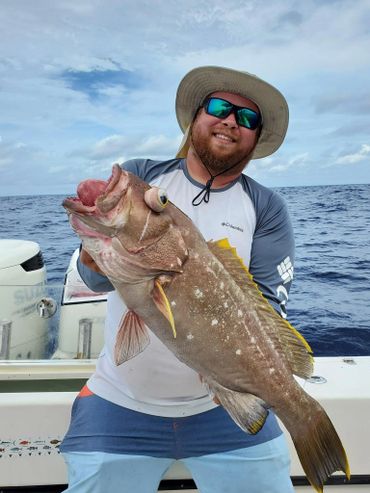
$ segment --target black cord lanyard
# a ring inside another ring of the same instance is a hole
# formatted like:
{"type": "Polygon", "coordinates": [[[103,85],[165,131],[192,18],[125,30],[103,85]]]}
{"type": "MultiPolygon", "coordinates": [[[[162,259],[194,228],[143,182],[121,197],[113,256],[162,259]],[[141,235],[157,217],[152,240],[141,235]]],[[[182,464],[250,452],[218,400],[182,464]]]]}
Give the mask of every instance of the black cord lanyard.
{"type": "Polygon", "coordinates": [[[228,171],[238,164],[240,163],[235,164],[215,175],[212,175],[207,166],[203,163],[204,166],[207,170],[211,177],[206,183],[202,190],[193,198],[192,203],[193,206],[197,206],[201,204],[203,202],[208,203],[209,201],[211,189],[214,179],[218,176],[228,171]]]}

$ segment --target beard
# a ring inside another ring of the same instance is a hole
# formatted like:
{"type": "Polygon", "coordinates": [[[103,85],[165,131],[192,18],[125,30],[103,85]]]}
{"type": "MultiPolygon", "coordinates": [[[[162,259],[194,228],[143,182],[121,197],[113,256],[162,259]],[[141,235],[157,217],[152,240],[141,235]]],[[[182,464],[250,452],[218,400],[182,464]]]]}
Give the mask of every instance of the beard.
{"type": "Polygon", "coordinates": [[[223,152],[212,149],[209,141],[211,136],[200,134],[202,133],[193,130],[194,125],[191,134],[191,144],[195,152],[203,164],[210,173],[210,174],[214,176],[218,174],[227,174],[228,169],[235,172],[235,168],[241,168],[241,172],[252,158],[253,151],[255,146],[248,150],[237,150],[223,152]]]}

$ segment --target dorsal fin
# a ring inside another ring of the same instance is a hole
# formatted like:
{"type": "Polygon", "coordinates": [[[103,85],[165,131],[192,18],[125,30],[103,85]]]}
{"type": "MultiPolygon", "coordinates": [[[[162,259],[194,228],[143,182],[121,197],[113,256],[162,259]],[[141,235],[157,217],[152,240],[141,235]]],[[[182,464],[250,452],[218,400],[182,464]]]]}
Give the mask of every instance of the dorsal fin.
{"type": "Polygon", "coordinates": [[[207,244],[210,250],[224,266],[231,276],[247,297],[248,300],[253,303],[258,314],[265,322],[264,326],[268,329],[271,337],[275,335],[290,364],[293,373],[298,376],[304,378],[308,378],[312,375],[313,369],[313,362],[312,351],[309,345],[302,335],[288,322],[278,315],[274,309],[265,298],[254,281],[252,276],[242,260],[238,255],[235,248],[231,246],[228,239],[225,238],[218,241],[209,241],[207,244]]]}

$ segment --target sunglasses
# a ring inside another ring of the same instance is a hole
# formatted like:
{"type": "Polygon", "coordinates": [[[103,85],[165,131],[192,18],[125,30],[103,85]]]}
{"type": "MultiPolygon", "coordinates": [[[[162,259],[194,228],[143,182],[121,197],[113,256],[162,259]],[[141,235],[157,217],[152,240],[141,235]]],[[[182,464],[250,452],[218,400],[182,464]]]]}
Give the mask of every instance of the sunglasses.
{"type": "Polygon", "coordinates": [[[222,119],[227,118],[232,112],[235,116],[235,118],[238,125],[249,129],[254,130],[258,127],[261,122],[261,115],[252,109],[235,105],[224,99],[213,97],[211,97],[206,99],[202,106],[203,106],[207,114],[222,119]]]}

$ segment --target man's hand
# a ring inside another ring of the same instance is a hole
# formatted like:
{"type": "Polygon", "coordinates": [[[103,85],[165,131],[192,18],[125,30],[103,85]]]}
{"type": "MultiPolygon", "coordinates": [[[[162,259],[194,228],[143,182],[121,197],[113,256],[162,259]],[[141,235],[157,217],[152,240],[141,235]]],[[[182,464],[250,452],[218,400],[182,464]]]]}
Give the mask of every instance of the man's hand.
{"type": "Polygon", "coordinates": [[[80,260],[82,264],[83,264],[92,270],[100,274],[105,275],[103,271],[101,270],[87,251],[82,248],[80,252],[80,260]]]}

